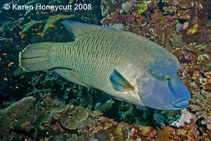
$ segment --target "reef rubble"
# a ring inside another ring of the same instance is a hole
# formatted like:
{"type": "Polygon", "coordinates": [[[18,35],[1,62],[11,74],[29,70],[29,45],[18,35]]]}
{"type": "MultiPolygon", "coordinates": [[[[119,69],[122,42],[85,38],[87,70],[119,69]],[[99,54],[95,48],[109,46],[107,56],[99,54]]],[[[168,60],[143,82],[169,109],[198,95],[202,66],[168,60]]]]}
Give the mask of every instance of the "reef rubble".
{"type": "Polygon", "coordinates": [[[177,123],[172,123],[173,127],[168,125],[164,127],[155,127],[140,125],[130,124],[123,122],[118,122],[103,116],[99,111],[91,111],[87,109],[80,106],[64,105],[62,101],[54,100],[47,94],[42,94],[39,99],[31,96],[24,98],[13,104],[7,108],[0,111],[0,116],[2,120],[0,122],[1,127],[8,127],[6,128],[1,128],[1,132],[0,137],[4,140],[21,140],[25,139],[30,140],[38,140],[43,139],[54,140],[58,139],[71,140],[96,140],[94,139],[103,140],[129,140],[133,141],[142,140],[156,140],[161,141],[164,139],[168,140],[172,139],[174,140],[178,140],[182,138],[191,140],[208,139],[210,134],[209,132],[205,131],[202,136],[198,137],[200,132],[197,126],[195,125],[197,120],[196,115],[190,114],[187,110],[183,110],[181,118],[177,123]],[[174,126],[180,127],[175,129],[174,126]]]}

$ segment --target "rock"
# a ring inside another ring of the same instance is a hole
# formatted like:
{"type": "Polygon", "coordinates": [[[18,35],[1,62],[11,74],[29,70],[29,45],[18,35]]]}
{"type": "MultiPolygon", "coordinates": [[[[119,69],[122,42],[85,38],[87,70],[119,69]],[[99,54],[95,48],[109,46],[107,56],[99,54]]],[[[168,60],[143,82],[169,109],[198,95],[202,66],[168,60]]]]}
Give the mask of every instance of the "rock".
{"type": "Polygon", "coordinates": [[[132,8],[133,4],[132,2],[127,2],[123,3],[121,7],[124,11],[126,13],[128,13],[131,8],[132,8]]]}
{"type": "Polygon", "coordinates": [[[174,47],[182,47],[183,40],[181,35],[179,35],[173,34],[170,40],[171,45],[174,47]]]}
{"type": "Polygon", "coordinates": [[[79,128],[79,127],[82,123],[83,121],[87,119],[89,114],[88,110],[82,107],[78,106],[70,106],[72,107],[68,107],[70,108],[61,113],[61,117],[59,119],[60,122],[63,127],[70,130],[74,130],[78,128],[79,128]]]}
{"type": "Polygon", "coordinates": [[[28,111],[33,105],[33,104],[36,99],[32,97],[26,97],[21,100],[9,106],[8,108],[0,110],[0,120],[0,138],[4,136],[9,136],[10,134],[10,130],[14,129],[14,127],[18,125],[22,125],[22,127],[28,130],[32,128],[32,126],[29,122],[28,124],[27,122],[29,119],[25,117],[25,116],[24,112],[28,111]]]}
{"type": "Polygon", "coordinates": [[[183,26],[183,24],[179,23],[177,23],[176,26],[176,31],[178,34],[181,30],[183,26]]]}
{"type": "Polygon", "coordinates": [[[99,130],[96,134],[95,132],[94,138],[99,141],[107,141],[108,140],[108,136],[106,130],[99,130]]]}
{"type": "Polygon", "coordinates": [[[189,22],[185,22],[183,25],[182,29],[184,30],[188,28],[189,26],[189,22]]]}

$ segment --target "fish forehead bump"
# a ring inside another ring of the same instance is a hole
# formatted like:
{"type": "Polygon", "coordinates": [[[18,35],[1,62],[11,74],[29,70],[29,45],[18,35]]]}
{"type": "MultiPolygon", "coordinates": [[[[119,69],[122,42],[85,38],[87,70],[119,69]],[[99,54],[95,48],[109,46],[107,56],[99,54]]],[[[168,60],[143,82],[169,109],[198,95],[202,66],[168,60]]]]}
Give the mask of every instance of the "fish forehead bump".
{"type": "Polygon", "coordinates": [[[168,57],[169,58],[160,59],[160,60],[158,59],[154,61],[150,64],[148,72],[154,76],[157,77],[155,76],[162,77],[166,77],[164,76],[168,75],[172,76],[177,75],[177,72],[179,68],[179,64],[176,58],[168,57]]]}

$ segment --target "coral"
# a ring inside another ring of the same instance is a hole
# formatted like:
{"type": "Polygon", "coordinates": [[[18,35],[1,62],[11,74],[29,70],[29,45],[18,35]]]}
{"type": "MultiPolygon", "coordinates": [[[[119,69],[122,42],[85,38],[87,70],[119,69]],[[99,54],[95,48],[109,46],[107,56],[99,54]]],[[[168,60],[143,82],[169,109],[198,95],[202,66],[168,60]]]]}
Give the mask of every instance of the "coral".
{"type": "Polygon", "coordinates": [[[29,111],[32,106],[33,108],[33,103],[34,103],[36,99],[32,97],[26,97],[21,100],[13,104],[7,108],[5,109],[0,110],[0,127],[1,125],[0,132],[0,137],[7,136],[9,136],[11,130],[14,130],[15,126],[19,126],[18,125],[23,128],[27,129],[28,132],[32,127],[33,127],[30,120],[26,117],[28,111],[29,111]]]}
{"type": "Polygon", "coordinates": [[[165,15],[172,15],[176,13],[177,9],[178,1],[167,0],[163,0],[162,2],[162,6],[163,12],[165,15]]]}
{"type": "Polygon", "coordinates": [[[193,116],[190,112],[185,109],[181,111],[183,112],[182,113],[180,119],[177,121],[170,124],[173,126],[180,127],[184,127],[185,124],[190,124],[193,117],[193,116]]]}
{"type": "Polygon", "coordinates": [[[94,138],[100,141],[107,141],[108,140],[108,136],[106,130],[102,129],[103,130],[100,130],[96,133],[94,134],[94,138]]]}
{"type": "Polygon", "coordinates": [[[156,139],[158,141],[170,141],[170,138],[172,138],[172,136],[169,130],[169,126],[167,126],[161,129],[159,127],[157,130],[158,137],[157,135],[156,139]]]}
{"type": "Polygon", "coordinates": [[[209,116],[209,112],[211,108],[208,101],[211,101],[210,96],[210,69],[209,65],[210,59],[210,51],[207,47],[207,45],[201,45],[193,44],[191,43],[184,47],[182,52],[180,48],[174,51],[175,54],[179,59],[181,63],[181,72],[182,70],[181,78],[189,89],[192,94],[192,95],[189,106],[191,111],[195,112],[198,117],[203,119],[202,123],[207,125],[209,126],[210,125],[209,116]]]}
{"type": "Polygon", "coordinates": [[[198,24],[195,24],[192,28],[188,29],[187,32],[188,35],[192,35],[198,32],[198,24]]]}
{"type": "Polygon", "coordinates": [[[126,3],[122,3],[121,8],[125,11],[123,12],[128,13],[131,8],[132,8],[133,4],[134,3],[128,2],[124,2],[126,3]]]}
{"type": "MultiPolygon", "coordinates": [[[[50,140],[55,141],[66,141],[67,140],[67,136],[63,135],[57,135],[55,136],[50,138],[50,140]]],[[[47,138],[46,139],[47,141],[47,138]]]]}
{"type": "Polygon", "coordinates": [[[179,59],[181,63],[182,79],[185,83],[186,85],[189,89],[192,94],[192,95],[189,106],[191,111],[195,112],[198,117],[203,119],[203,124],[210,125],[209,118],[209,112],[211,108],[208,101],[211,101],[210,96],[210,69],[209,65],[210,59],[210,52],[206,45],[201,45],[193,44],[191,43],[184,47],[183,48],[183,52],[182,50],[179,56],[178,52],[182,49],[177,49],[177,50],[173,52],[177,54],[175,54],[179,59]]]}
{"type": "Polygon", "coordinates": [[[142,14],[148,10],[148,3],[150,3],[150,1],[143,1],[142,3],[138,3],[137,8],[138,6],[138,14],[142,14]]]}
{"type": "Polygon", "coordinates": [[[180,118],[181,120],[181,116],[180,111],[160,111],[156,110],[153,115],[153,118],[155,122],[155,124],[160,125],[163,127],[166,125],[170,125],[175,122],[177,122],[180,118]]]}
{"type": "Polygon", "coordinates": [[[210,120],[211,114],[210,116],[211,107],[210,103],[211,99],[211,94],[209,93],[204,92],[200,93],[196,92],[193,92],[192,95],[192,99],[190,101],[190,107],[192,111],[196,112],[196,116],[197,114],[198,118],[202,118],[202,119],[201,123],[206,126],[210,129],[211,124],[210,120]]]}
{"type": "Polygon", "coordinates": [[[172,34],[172,36],[170,40],[170,44],[174,47],[181,47],[183,43],[182,40],[182,36],[180,35],[172,34]]]}
{"type": "MultiPolygon", "coordinates": [[[[205,77],[202,81],[204,82],[202,82],[202,86],[204,90],[211,91],[211,71],[209,72],[205,72],[204,74],[206,78],[205,77]]],[[[206,54],[202,55],[205,56],[205,55],[206,54]]],[[[209,57],[208,56],[208,58],[209,58],[209,57]]],[[[208,63],[208,65],[209,65],[209,64],[208,63]]]]}
{"type": "Polygon", "coordinates": [[[44,94],[40,96],[41,102],[40,104],[33,109],[33,115],[37,115],[34,117],[34,121],[32,120],[33,125],[37,127],[37,126],[41,125],[41,124],[46,122],[49,121],[49,120],[53,113],[59,113],[63,111],[68,108],[68,105],[66,105],[62,102],[61,101],[53,100],[48,94],[44,94]]]}
{"type": "MultiPolygon", "coordinates": [[[[180,139],[185,140],[200,140],[198,126],[197,127],[196,122],[197,120],[195,115],[193,115],[193,117],[191,121],[191,124],[183,126],[185,127],[183,128],[175,128],[168,126],[163,127],[165,128],[159,129],[158,128],[157,136],[156,140],[161,140],[161,141],[165,140],[169,141],[167,140],[182,140],[180,139]]],[[[201,138],[207,138],[207,135],[205,135],[201,138]]]]}
{"type": "MultiPolygon", "coordinates": [[[[140,5],[144,3],[144,1],[138,1],[128,13],[121,12],[119,9],[117,4],[108,3],[104,2],[103,5],[105,10],[103,16],[105,18],[101,21],[103,25],[123,24],[124,29],[144,36],[165,47],[177,57],[181,66],[178,72],[179,76],[191,93],[192,95],[190,103],[190,110],[186,110],[182,111],[182,114],[170,115],[163,112],[154,111],[154,114],[147,114],[151,111],[147,110],[141,112],[142,116],[146,115],[144,119],[150,115],[153,116],[155,123],[162,126],[174,124],[176,126],[184,127],[188,124],[194,127],[183,130],[178,130],[178,137],[174,131],[175,138],[182,138],[181,132],[188,132],[187,139],[193,134],[198,133],[196,125],[191,125],[193,124],[190,119],[193,118],[193,114],[189,112],[196,112],[198,123],[205,125],[205,123],[208,130],[210,126],[210,119],[209,115],[210,107],[208,104],[210,93],[211,84],[210,80],[210,44],[209,42],[210,34],[208,26],[210,25],[205,15],[207,15],[207,6],[204,1],[195,1],[187,0],[183,1],[179,0],[174,1],[170,0],[165,0],[160,2],[156,1],[150,2],[144,6],[144,11],[143,13],[139,11],[140,5]],[[197,43],[190,43],[195,42],[197,43]]],[[[127,117],[127,120],[132,115],[130,111],[127,117]]],[[[128,111],[124,111],[121,115],[125,115],[128,111]]],[[[119,108],[118,111],[122,111],[119,108]]]]}
{"type": "Polygon", "coordinates": [[[103,113],[106,113],[110,111],[114,103],[115,102],[111,99],[110,99],[106,101],[107,102],[103,104],[96,107],[95,109],[98,110],[103,113]]]}
{"type": "Polygon", "coordinates": [[[112,120],[104,117],[100,117],[99,121],[93,126],[89,129],[89,139],[93,139],[91,140],[97,139],[99,132],[100,132],[101,136],[103,133],[104,138],[108,138],[108,140],[141,140],[139,139],[149,140],[155,138],[156,134],[155,130],[151,127],[145,126],[138,125],[140,126],[130,125],[126,123],[119,123],[112,120]]]}
{"type": "Polygon", "coordinates": [[[185,140],[199,140],[200,136],[199,138],[199,132],[197,128],[198,128],[196,124],[195,124],[197,119],[196,118],[195,114],[194,116],[193,114],[192,124],[186,125],[185,124],[184,128],[180,128],[176,130],[172,133],[175,133],[173,139],[175,140],[177,138],[183,138],[185,140]]]}
{"type": "Polygon", "coordinates": [[[161,111],[162,114],[169,118],[176,116],[181,113],[179,110],[174,110],[172,111],[161,111]]]}
{"type": "Polygon", "coordinates": [[[82,107],[78,107],[80,106],[76,107],[70,106],[68,109],[62,112],[60,117],[59,120],[62,126],[66,128],[66,129],[73,130],[77,129],[81,125],[83,121],[87,119],[89,114],[87,109],[86,109],[82,107]]]}
{"type": "Polygon", "coordinates": [[[118,108],[118,112],[120,116],[120,120],[122,120],[126,122],[129,120],[127,119],[131,119],[134,115],[135,117],[135,107],[134,109],[133,105],[126,103],[121,103],[118,108]]]}
{"type": "Polygon", "coordinates": [[[178,17],[178,19],[183,20],[189,20],[191,18],[191,14],[189,12],[191,11],[187,10],[181,10],[183,11],[179,11],[177,15],[178,17]]]}
{"type": "Polygon", "coordinates": [[[179,23],[177,23],[176,26],[176,31],[178,34],[181,30],[183,26],[183,24],[179,23]]]}
{"type": "Polygon", "coordinates": [[[9,136],[11,131],[15,132],[16,130],[19,131],[30,132],[30,131],[44,123],[48,122],[54,112],[55,113],[60,112],[67,108],[67,106],[60,102],[55,100],[53,100],[46,94],[42,95],[41,96],[41,97],[36,99],[33,97],[27,97],[13,104],[9,107],[0,111],[0,118],[1,116],[0,125],[3,127],[7,127],[6,129],[2,128],[0,129],[4,129],[0,132],[0,136],[9,136]]]}

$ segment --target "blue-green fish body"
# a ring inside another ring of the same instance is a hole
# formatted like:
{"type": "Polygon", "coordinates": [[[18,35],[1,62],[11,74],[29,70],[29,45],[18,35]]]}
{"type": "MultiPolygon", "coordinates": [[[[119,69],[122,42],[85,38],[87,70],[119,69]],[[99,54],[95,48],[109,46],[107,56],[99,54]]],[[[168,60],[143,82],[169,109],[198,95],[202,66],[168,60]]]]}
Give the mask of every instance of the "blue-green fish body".
{"type": "Polygon", "coordinates": [[[116,97],[137,105],[146,106],[158,109],[164,109],[169,110],[186,108],[190,95],[184,84],[179,79],[177,75],[177,71],[179,68],[179,63],[175,57],[160,46],[143,37],[133,33],[106,28],[104,28],[97,26],[68,21],[64,21],[63,23],[68,30],[72,33],[75,38],[75,42],[57,43],[41,43],[29,45],[20,54],[20,66],[27,71],[37,71],[49,69],[53,69],[64,78],[77,84],[96,88],[116,97]]]}

